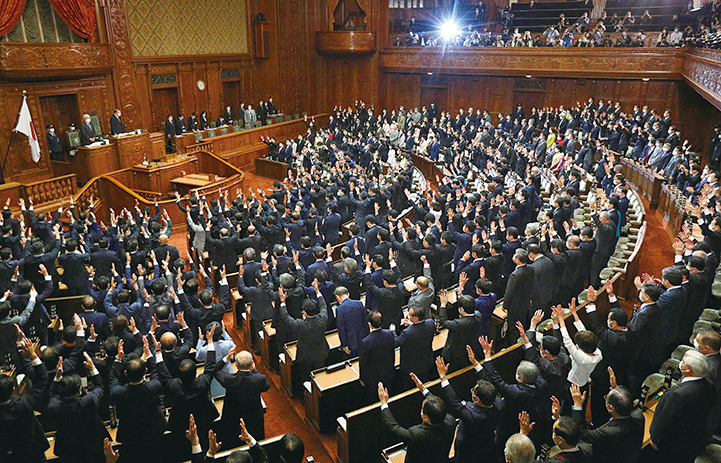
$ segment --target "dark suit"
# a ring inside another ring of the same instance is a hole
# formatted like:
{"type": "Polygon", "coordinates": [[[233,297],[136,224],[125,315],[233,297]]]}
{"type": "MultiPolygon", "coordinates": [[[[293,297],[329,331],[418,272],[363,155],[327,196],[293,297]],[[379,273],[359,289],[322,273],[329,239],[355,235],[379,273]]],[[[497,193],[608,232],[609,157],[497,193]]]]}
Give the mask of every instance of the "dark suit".
{"type": "Polygon", "coordinates": [[[368,324],[366,320],[367,311],[362,302],[346,298],[336,309],[336,315],[338,331],[341,344],[341,348],[347,347],[351,350],[348,358],[358,357],[362,341],[369,333],[368,324]]]}
{"type": "MultiPolygon", "coordinates": [[[[571,408],[571,399],[569,391],[570,384],[567,378],[571,368],[571,361],[562,342],[559,354],[556,359],[547,359],[541,356],[537,349],[536,334],[534,331],[528,330],[528,336],[533,347],[526,346],[525,353],[525,359],[532,362],[537,365],[542,376],[548,384],[548,393],[557,397],[561,404],[561,409],[562,413],[568,412],[571,408]]],[[[554,335],[560,338],[560,332],[555,330],[554,335]]]]}
{"type": "Polygon", "coordinates": [[[89,145],[94,142],[96,137],[94,128],[91,124],[85,123],[80,124],[80,132],[81,146],[85,146],[89,145]]]}
{"type": "Polygon", "coordinates": [[[312,370],[323,367],[328,356],[329,351],[329,347],[325,337],[325,333],[328,317],[326,304],[322,295],[318,295],[317,302],[320,307],[320,312],[317,316],[308,317],[305,319],[298,319],[290,317],[285,303],[281,303],[280,308],[280,315],[284,324],[290,326],[297,336],[297,349],[296,360],[301,370],[301,378],[304,382],[312,370]]]}
{"type": "Polygon", "coordinates": [[[112,279],[112,268],[115,264],[115,269],[118,273],[122,273],[123,269],[116,252],[105,249],[101,249],[90,254],[90,264],[94,267],[96,278],[100,276],[105,276],[112,279]]]}
{"type": "Polygon", "coordinates": [[[541,255],[534,260],[529,266],[533,271],[534,275],[532,293],[532,305],[533,309],[542,309],[548,313],[552,302],[554,301],[557,285],[554,285],[554,265],[552,260],[545,255],[541,255]]]}
{"type": "Polygon", "coordinates": [[[46,135],[46,139],[50,153],[51,160],[55,160],[58,161],[62,160],[63,154],[63,147],[58,136],[55,132],[48,132],[46,135]]]}
{"type": "Polygon", "coordinates": [[[239,371],[234,374],[229,374],[223,370],[224,363],[221,359],[216,370],[216,377],[220,383],[226,390],[221,426],[223,430],[223,438],[233,443],[237,442],[237,437],[240,431],[239,420],[243,418],[249,432],[258,440],[265,438],[264,417],[261,399],[261,394],[269,390],[270,386],[266,376],[256,370],[250,371],[239,371]]]}
{"type": "Polygon", "coordinates": [[[116,135],[122,133],[124,133],[124,125],[121,118],[120,118],[115,115],[113,115],[110,119],[111,135],[116,135]]]}
{"type": "Polygon", "coordinates": [[[146,362],[151,376],[149,380],[136,385],[122,384],[119,378],[123,376],[123,365],[116,361],[111,368],[110,375],[110,398],[117,408],[117,413],[120,424],[118,429],[117,440],[123,444],[123,458],[131,461],[144,462],[161,461],[162,451],[158,444],[161,440],[166,427],[166,422],[158,404],[158,396],[164,391],[155,367],[155,361],[152,357],[146,362]]]}
{"type": "Polygon", "coordinates": [[[442,394],[451,414],[460,419],[454,444],[455,452],[455,462],[460,463],[472,463],[483,461],[484,457],[494,455],[495,449],[494,437],[496,428],[499,424],[503,403],[500,398],[496,398],[494,405],[488,408],[477,405],[474,401],[461,402],[450,384],[442,386],[442,394]]]}
{"type": "Polygon", "coordinates": [[[647,375],[657,371],[666,358],[666,353],[657,347],[663,344],[664,340],[660,339],[660,328],[663,315],[662,310],[657,303],[650,303],[642,307],[632,318],[628,327],[633,332],[636,348],[631,354],[629,365],[629,383],[632,393],[636,392],[647,375]]]}
{"type": "Polygon", "coordinates": [[[517,321],[521,321],[525,325],[528,317],[528,313],[531,307],[532,292],[535,275],[533,269],[527,265],[523,265],[516,268],[509,277],[503,305],[507,312],[508,328],[508,336],[513,344],[520,334],[515,326],[517,321]]]}
{"type": "Polygon", "coordinates": [[[411,384],[409,375],[412,371],[423,383],[427,381],[429,377],[429,373],[434,364],[434,357],[432,344],[436,329],[435,324],[433,320],[426,319],[406,327],[401,333],[395,337],[395,346],[400,346],[400,370],[404,384],[411,384]]]}
{"type": "Polygon", "coordinates": [[[665,354],[669,355],[675,347],[680,323],[686,306],[687,298],[686,288],[682,286],[678,286],[667,289],[659,298],[657,303],[661,308],[663,314],[660,329],[660,338],[663,342],[662,346],[656,346],[660,349],[665,349],[665,354]]]}
{"type": "Polygon", "coordinates": [[[405,429],[397,423],[389,408],[385,408],[381,413],[381,417],[385,425],[397,440],[402,441],[407,445],[405,460],[408,463],[441,463],[448,462],[448,454],[453,441],[455,423],[448,414],[443,424],[435,425],[424,423],[405,429]]]}
{"type": "Polygon", "coordinates": [[[599,221],[597,216],[593,216],[597,226],[595,234],[596,245],[596,249],[591,261],[590,280],[590,284],[596,288],[600,287],[600,279],[599,275],[601,271],[606,265],[610,257],[614,251],[616,240],[616,227],[613,221],[604,224],[599,221]]]}
{"type": "Polygon", "coordinates": [[[597,463],[636,463],[643,443],[645,418],[640,410],[633,410],[628,417],[611,420],[603,426],[592,429],[588,429],[583,410],[573,410],[573,417],[581,425],[581,439],[593,446],[593,455],[592,462],[597,463]]]}
{"type": "MultiPolygon", "coordinates": [[[[392,324],[398,325],[402,317],[402,308],[405,303],[406,291],[402,281],[400,279],[395,286],[389,287],[385,287],[382,277],[382,272],[379,272],[380,282],[375,281],[374,274],[366,273],[365,275],[367,292],[366,293],[366,307],[370,310],[378,310],[382,316],[382,327],[387,328],[392,324]],[[371,306],[371,300],[375,301],[376,307],[371,306]],[[379,301],[383,301],[382,305],[379,301]]],[[[397,266],[393,266],[397,277],[399,276],[399,271],[397,266]]]]}
{"type": "Polygon", "coordinates": [[[39,409],[41,398],[46,388],[47,380],[47,371],[44,364],[33,366],[34,383],[30,393],[23,396],[14,395],[9,402],[0,405],[0,460],[9,463],[32,463],[45,461],[44,453],[49,445],[43,429],[34,413],[34,409],[39,409]]]}
{"type": "Polygon", "coordinates": [[[373,329],[361,342],[359,356],[360,379],[368,392],[368,396],[374,401],[377,400],[377,383],[382,382],[387,388],[391,385],[395,372],[395,336],[393,332],[383,329],[373,329]]]}
{"type": "Polygon", "coordinates": [[[57,426],[54,454],[65,461],[82,462],[95,462],[103,460],[103,441],[109,434],[99,416],[98,412],[103,394],[103,380],[100,374],[92,376],[92,389],[88,394],[70,399],[63,399],[59,396],[58,389],[59,382],[53,381],[50,390],[51,399],[48,405],[47,412],[57,426]]]}
{"type": "Polygon", "coordinates": [[[482,317],[480,313],[475,311],[471,314],[464,316],[460,316],[454,320],[448,320],[447,311],[446,307],[440,306],[440,325],[448,330],[448,336],[444,346],[442,355],[446,362],[450,364],[453,371],[463,368],[469,364],[466,345],[473,347],[479,345],[477,340],[482,317]]]}
{"type": "Polygon", "coordinates": [[[658,402],[650,428],[651,439],[659,450],[656,461],[679,463],[691,463],[703,450],[709,437],[707,430],[708,420],[711,409],[716,400],[714,387],[708,379],[703,379],[682,382],[678,387],[665,393],[658,402]]]}

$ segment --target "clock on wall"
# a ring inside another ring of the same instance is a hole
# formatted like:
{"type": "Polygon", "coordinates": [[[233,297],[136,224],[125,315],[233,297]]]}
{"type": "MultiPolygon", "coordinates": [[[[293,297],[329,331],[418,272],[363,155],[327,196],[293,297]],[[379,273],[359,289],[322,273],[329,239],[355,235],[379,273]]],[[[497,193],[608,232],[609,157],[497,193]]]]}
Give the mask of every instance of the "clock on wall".
{"type": "Polygon", "coordinates": [[[205,89],[205,82],[202,80],[198,80],[197,83],[197,88],[202,91],[205,89]]]}

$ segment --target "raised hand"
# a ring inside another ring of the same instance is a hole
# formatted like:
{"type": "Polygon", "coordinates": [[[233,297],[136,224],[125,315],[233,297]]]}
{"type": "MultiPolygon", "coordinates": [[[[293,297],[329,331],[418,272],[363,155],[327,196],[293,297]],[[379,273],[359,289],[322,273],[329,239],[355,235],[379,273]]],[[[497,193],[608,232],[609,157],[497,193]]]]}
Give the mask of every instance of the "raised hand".
{"type": "Polygon", "coordinates": [[[561,405],[559,399],[555,396],[551,396],[552,408],[551,406],[552,416],[554,420],[558,419],[560,416],[561,405]]]}
{"type": "Polygon", "coordinates": [[[111,441],[106,437],[104,440],[104,447],[105,463],[116,463],[120,455],[118,450],[113,449],[111,441]]]}
{"type": "Polygon", "coordinates": [[[532,430],[536,422],[531,422],[529,414],[525,411],[522,411],[519,415],[518,419],[519,419],[520,432],[525,435],[528,436],[532,430]]]}
{"type": "Polygon", "coordinates": [[[436,368],[437,371],[440,378],[443,379],[447,376],[449,370],[450,364],[446,364],[442,356],[437,356],[435,360],[436,368]]]}
{"type": "Polygon", "coordinates": [[[538,309],[534,314],[531,320],[531,324],[530,325],[531,329],[535,330],[536,326],[542,321],[544,314],[543,310],[538,309]]]}
{"type": "Polygon", "coordinates": [[[384,388],[383,383],[379,382],[378,385],[378,392],[379,400],[382,405],[386,405],[388,402],[389,396],[388,392],[386,388],[384,388]]]}
{"type": "Polygon", "coordinates": [[[587,291],[587,301],[590,303],[594,303],[597,299],[597,293],[594,287],[590,285],[587,291]]]}
{"type": "Polygon", "coordinates": [[[522,323],[520,321],[516,321],[516,326],[519,332],[520,336],[525,344],[526,344],[530,343],[525,330],[522,323]]]}
{"type": "Polygon", "coordinates": [[[609,374],[609,381],[611,388],[617,388],[618,386],[617,382],[616,375],[613,369],[609,366],[607,370],[609,374]]]}
{"type": "Polygon", "coordinates": [[[189,426],[186,432],[186,438],[190,441],[192,446],[200,445],[197,427],[194,417],[191,413],[189,420],[189,426]]]}
{"type": "Polygon", "coordinates": [[[572,383],[570,387],[571,396],[572,398],[574,407],[578,408],[582,407],[586,397],[586,392],[581,393],[580,388],[576,383],[572,383]]]}
{"type": "Polygon", "coordinates": [[[415,374],[411,372],[410,377],[413,382],[418,390],[422,392],[426,389],[425,388],[423,384],[420,380],[415,374]]]}
{"type": "Polygon", "coordinates": [[[484,352],[485,356],[487,359],[491,357],[491,354],[493,345],[493,341],[489,341],[489,340],[486,336],[482,336],[480,337],[479,338],[479,342],[484,352]]]}
{"type": "Polygon", "coordinates": [[[83,362],[88,372],[92,372],[95,368],[95,366],[92,359],[87,352],[83,352],[84,358],[84,362],[83,362]]]}

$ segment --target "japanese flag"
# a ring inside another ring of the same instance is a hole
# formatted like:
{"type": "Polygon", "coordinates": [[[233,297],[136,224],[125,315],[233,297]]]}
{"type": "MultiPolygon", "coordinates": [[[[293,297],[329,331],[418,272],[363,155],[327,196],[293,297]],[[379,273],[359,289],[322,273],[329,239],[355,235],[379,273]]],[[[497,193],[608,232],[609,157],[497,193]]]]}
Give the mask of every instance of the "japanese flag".
{"type": "Polygon", "coordinates": [[[40,147],[37,135],[25,96],[23,96],[23,100],[17,125],[16,127],[16,131],[24,134],[28,137],[28,141],[32,152],[32,159],[37,163],[40,159],[40,147]]]}

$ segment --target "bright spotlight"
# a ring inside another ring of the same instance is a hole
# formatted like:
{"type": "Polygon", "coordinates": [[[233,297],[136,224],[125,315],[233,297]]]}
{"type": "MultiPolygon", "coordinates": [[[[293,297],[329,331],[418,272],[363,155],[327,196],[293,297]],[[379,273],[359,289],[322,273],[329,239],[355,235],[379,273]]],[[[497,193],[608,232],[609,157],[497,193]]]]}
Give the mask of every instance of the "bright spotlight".
{"type": "Polygon", "coordinates": [[[444,40],[449,40],[454,38],[457,34],[459,29],[457,25],[454,21],[449,20],[442,24],[440,29],[441,35],[444,40]]]}

